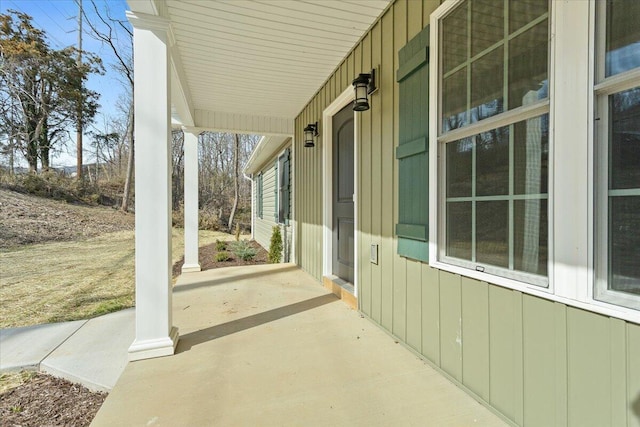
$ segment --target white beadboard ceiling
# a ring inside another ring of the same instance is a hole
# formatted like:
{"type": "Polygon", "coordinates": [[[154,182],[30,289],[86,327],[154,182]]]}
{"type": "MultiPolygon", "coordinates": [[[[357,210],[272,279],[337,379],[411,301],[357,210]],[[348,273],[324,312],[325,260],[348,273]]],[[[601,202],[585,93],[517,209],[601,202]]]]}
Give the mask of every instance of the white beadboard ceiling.
{"type": "Polygon", "coordinates": [[[348,53],[387,7],[392,0],[127,0],[132,11],[155,15],[169,19],[175,43],[172,49],[173,63],[173,108],[174,118],[185,124],[208,128],[229,128],[241,126],[245,122],[286,121],[290,123],[348,53]],[[245,117],[231,125],[232,117],[245,117]]]}

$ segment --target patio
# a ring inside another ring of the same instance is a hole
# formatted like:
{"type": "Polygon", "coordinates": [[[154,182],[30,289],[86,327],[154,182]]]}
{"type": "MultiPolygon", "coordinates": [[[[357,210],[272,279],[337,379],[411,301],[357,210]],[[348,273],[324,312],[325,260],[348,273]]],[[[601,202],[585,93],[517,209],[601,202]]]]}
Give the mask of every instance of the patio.
{"type": "Polygon", "coordinates": [[[260,425],[367,425],[502,426],[504,422],[356,311],[350,309],[305,272],[290,264],[226,268],[182,275],[173,290],[173,322],[180,330],[180,340],[174,356],[130,362],[92,424],[96,426],[150,425],[191,426],[227,425],[241,426],[260,425]]]}

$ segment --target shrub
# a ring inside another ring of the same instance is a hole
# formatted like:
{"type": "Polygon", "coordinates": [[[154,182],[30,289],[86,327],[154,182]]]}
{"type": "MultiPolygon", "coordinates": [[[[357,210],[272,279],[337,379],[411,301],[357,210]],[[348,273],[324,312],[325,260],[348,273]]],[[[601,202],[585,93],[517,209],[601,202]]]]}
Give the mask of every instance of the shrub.
{"type": "Polygon", "coordinates": [[[244,261],[248,261],[253,259],[257,254],[257,250],[247,241],[237,241],[232,245],[234,254],[240,258],[244,261]]]}
{"type": "Polygon", "coordinates": [[[180,203],[177,207],[172,210],[172,226],[174,227],[183,228],[184,226],[184,207],[182,203],[180,203]]]}
{"type": "Polygon", "coordinates": [[[218,238],[215,243],[215,247],[217,251],[222,251],[226,250],[227,246],[227,243],[224,241],[220,241],[218,238]]]}
{"type": "Polygon", "coordinates": [[[273,226],[271,239],[270,242],[270,246],[268,256],[268,263],[280,263],[282,258],[283,243],[280,228],[279,226],[273,226]]]}
{"type": "Polygon", "coordinates": [[[219,216],[213,211],[207,208],[199,210],[199,230],[206,230],[217,231],[221,229],[219,216]]]}
{"type": "Polygon", "coordinates": [[[229,253],[225,251],[220,251],[222,252],[218,252],[215,257],[216,262],[223,262],[231,260],[231,257],[229,253]]]}

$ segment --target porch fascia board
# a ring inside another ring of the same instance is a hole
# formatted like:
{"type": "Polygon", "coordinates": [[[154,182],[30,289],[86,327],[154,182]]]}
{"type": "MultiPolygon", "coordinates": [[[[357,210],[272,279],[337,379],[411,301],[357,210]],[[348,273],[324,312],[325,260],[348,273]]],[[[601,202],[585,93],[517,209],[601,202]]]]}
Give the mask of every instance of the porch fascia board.
{"type": "Polygon", "coordinates": [[[186,79],[180,55],[176,46],[172,30],[170,29],[170,35],[171,44],[170,48],[172,85],[171,86],[171,101],[180,122],[185,126],[194,126],[194,110],[191,96],[189,88],[186,83],[186,79]]]}
{"type": "Polygon", "coordinates": [[[281,151],[291,142],[291,136],[287,135],[278,135],[276,136],[263,136],[252,152],[250,157],[243,171],[244,175],[253,175],[257,172],[271,159],[281,151]]]}
{"type": "Polygon", "coordinates": [[[211,111],[195,109],[194,114],[196,127],[207,130],[234,133],[266,135],[282,135],[293,136],[294,132],[294,119],[285,117],[264,116],[216,111],[211,111]]]}

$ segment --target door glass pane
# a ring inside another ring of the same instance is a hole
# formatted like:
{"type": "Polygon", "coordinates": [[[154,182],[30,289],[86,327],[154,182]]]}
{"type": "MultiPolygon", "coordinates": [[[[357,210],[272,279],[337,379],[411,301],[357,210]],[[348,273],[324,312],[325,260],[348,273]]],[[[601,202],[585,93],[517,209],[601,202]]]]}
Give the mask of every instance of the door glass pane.
{"type": "Polygon", "coordinates": [[[548,114],[532,118],[514,124],[514,194],[546,194],[548,191],[548,174],[549,140],[548,130],[549,120],[548,114]]]}
{"type": "Polygon", "coordinates": [[[447,204],[446,222],[447,220],[447,233],[446,252],[447,256],[468,260],[471,260],[472,250],[471,252],[472,236],[472,202],[451,202],[447,204]]]}
{"type": "Polygon", "coordinates": [[[460,70],[445,78],[443,84],[442,103],[443,101],[443,120],[442,124],[443,132],[459,128],[467,124],[467,68],[465,67],[460,70]]]}
{"type": "Polygon", "coordinates": [[[629,197],[610,197],[609,252],[609,273],[608,288],[617,291],[640,295],[640,196],[633,196],[629,197]]]}
{"type": "Polygon", "coordinates": [[[634,0],[608,0],[606,10],[606,28],[605,73],[607,77],[633,69],[640,66],[640,1],[634,0]]]}
{"type": "Polygon", "coordinates": [[[509,33],[511,34],[542,15],[548,11],[548,0],[509,0],[509,8],[510,12],[509,17],[509,33]]]}
{"type": "Polygon", "coordinates": [[[547,272],[548,250],[548,223],[547,200],[541,199],[533,199],[529,200],[518,200],[514,201],[514,263],[515,269],[535,274],[546,276],[547,272]]]}
{"type": "Polygon", "coordinates": [[[459,141],[453,142],[446,145],[447,155],[447,197],[467,197],[472,195],[472,157],[473,143],[471,138],[466,138],[459,141]]]}
{"type": "Polygon", "coordinates": [[[610,138],[609,146],[610,154],[610,189],[623,189],[640,188],[640,86],[626,91],[609,96],[610,138]]]}
{"type": "Polygon", "coordinates": [[[446,73],[467,60],[467,14],[468,2],[465,1],[443,20],[442,46],[443,52],[443,72],[446,73]]]}
{"type": "Polygon", "coordinates": [[[508,201],[476,202],[476,261],[482,263],[500,267],[509,267],[509,237],[508,201]]]}
{"type": "Polygon", "coordinates": [[[471,64],[471,122],[475,122],[504,112],[504,87],[503,83],[504,69],[503,65],[504,61],[503,48],[501,47],[485,55],[471,64]]]}
{"type": "Polygon", "coordinates": [[[508,127],[503,127],[479,134],[476,138],[476,196],[504,195],[509,193],[509,136],[508,127]]]}
{"type": "Polygon", "coordinates": [[[504,38],[504,10],[503,3],[495,0],[474,0],[471,4],[471,24],[472,28],[471,49],[471,57],[475,56],[504,38]]]}
{"type": "Polygon", "coordinates": [[[548,96],[548,20],[544,20],[539,24],[513,39],[509,43],[509,96],[508,103],[510,109],[533,103],[548,96]]]}

